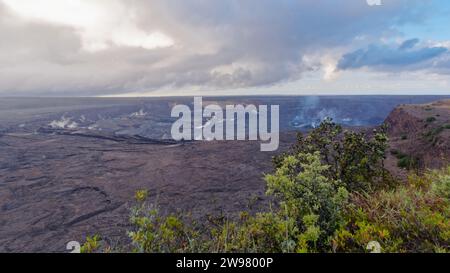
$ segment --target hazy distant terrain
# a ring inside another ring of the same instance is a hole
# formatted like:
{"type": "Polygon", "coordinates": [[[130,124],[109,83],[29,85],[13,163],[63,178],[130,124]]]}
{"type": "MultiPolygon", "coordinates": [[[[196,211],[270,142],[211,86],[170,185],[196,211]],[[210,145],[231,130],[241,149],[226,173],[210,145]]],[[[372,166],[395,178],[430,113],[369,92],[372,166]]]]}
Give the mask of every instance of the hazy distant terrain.
{"type": "MultiPolygon", "coordinates": [[[[63,129],[79,129],[106,132],[121,135],[138,135],[155,139],[170,138],[170,127],[175,119],[170,117],[170,111],[175,104],[180,103],[192,106],[194,98],[188,97],[172,98],[39,98],[0,98],[0,130],[4,132],[33,132],[42,127],[49,127],[63,129]]],[[[280,130],[304,130],[316,126],[326,117],[332,117],[336,122],[349,126],[371,126],[380,124],[395,106],[401,104],[409,104],[424,103],[446,98],[445,96],[311,96],[296,97],[287,96],[283,97],[225,97],[203,98],[203,105],[212,103],[222,105],[233,104],[280,105],[280,130]]]]}
{"type": "MultiPolygon", "coordinates": [[[[270,160],[273,153],[261,153],[257,142],[202,142],[178,143],[170,140],[170,128],[174,119],[170,117],[170,109],[177,103],[192,104],[193,98],[117,99],[29,99],[1,98],[0,106],[0,251],[64,251],[66,242],[73,240],[82,240],[88,235],[100,233],[111,238],[124,238],[127,222],[128,210],[135,191],[144,188],[150,190],[150,198],[161,205],[164,212],[175,211],[192,212],[194,217],[211,213],[231,213],[245,209],[248,205],[263,206],[265,198],[262,175],[273,170],[270,160]]],[[[406,103],[425,103],[445,98],[433,96],[390,97],[382,96],[344,97],[268,97],[204,98],[204,103],[233,104],[280,104],[280,124],[283,131],[280,151],[285,149],[295,140],[295,135],[289,131],[307,129],[316,126],[324,117],[332,117],[339,123],[349,126],[375,126],[382,123],[395,106],[406,103]]]]}

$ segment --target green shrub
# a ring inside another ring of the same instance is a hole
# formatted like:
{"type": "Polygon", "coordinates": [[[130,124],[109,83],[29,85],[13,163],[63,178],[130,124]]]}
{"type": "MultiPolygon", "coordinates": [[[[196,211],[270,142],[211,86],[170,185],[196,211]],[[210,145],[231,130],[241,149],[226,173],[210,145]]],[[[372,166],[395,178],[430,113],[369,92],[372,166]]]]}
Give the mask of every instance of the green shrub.
{"type": "Polygon", "coordinates": [[[348,206],[346,211],[347,223],[337,231],[333,240],[333,249],[338,252],[365,252],[367,244],[371,241],[376,241],[380,243],[384,252],[450,252],[450,246],[450,168],[439,172],[434,172],[426,175],[425,184],[421,181],[410,180],[408,186],[402,186],[393,191],[384,191],[371,195],[361,195],[355,194],[351,196],[352,205],[348,206]]]}
{"type": "Polygon", "coordinates": [[[438,196],[448,200],[450,200],[450,166],[449,166],[446,171],[439,172],[435,171],[428,175],[433,178],[433,182],[431,185],[431,192],[438,196]]]}
{"type": "Polygon", "coordinates": [[[149,205],[145,200],[138,200],[139,204],[131,209],[130,223],[134,226],[133,230],[128,232],[128,235],[132,241],[132,248],[133,252],[157,253],[177,253],[196,252],[200,250],[196,244],[198,237],[198,232],[188,225],[178,215],[161,216],[158,207],[154,205],[149,205]]]}
{"type": "Polygon", "coordinates": [[[266,176],[268,190],[267,194],[274,196],[280,202],[277,210],[250,216],[246,212],[239,222],[226,222],[218,228],[214,229],[210,240],[213,251],[223,252],[327,252],[330,248],[329,242],[336,229],[343,224],[343,218],[341,214],[347,204],[348,194],[347,190],[343,187],[341,182],[329,180],[324,174],[330,167],[322,164],[319,153],[311,154],[301,154],[296,157],[292,156],[286,157],[274,174],[266,176]],[[298,164],[301,168],[301,172],[296,171],[298,164]]]}
{"type": "Polygon", "coordinates": [[[143,202],[147,199],[148,195],[148,190],[143,189],[145,190],[140,190],[136,191],[135,196],[135,200],[138,202],[143,202]]]}
{"type": "Polygon", "coordinates": [[[349,191],[372,191],[381,187],[390,186],[394,182],[384,167],[384,162],[388,139],[386,133],[386,129],[383,125],[379,130],[374,130],[369,139],[366,133],[343,130],[342,126],[333,123],[331,119],[326,119],[320,126],[312,131],[306,137],[299,133],[296,143],[291,151],[274,158],[275,167],[278,167],[286,156],[292,155],[294,156],[306,153],[312,154],[319,152],[322,162],[329,166],[326,176],[332,180],[340,180],[349,191]]]}
{"type": "Polygon", "coordinates": [[[89,236],[86,238],[86,242],[81,246],[80,252],[83,253],[93,253],[100,250],[105,251],[105,249],[101,249],[102,245],[101,244],[101,239],[99,235],[95,235],[93,236],[89,236]]]}
{"type": "Polygon", "coordinates": [[[436,121],[436,118],[434,117],[428,117],[426,120],[427,123],[431,123],[436,121]]]}
{"type": "Polygon", "coordinates": [[[299,232],[293,219],[282,215],[279,211],[270,211],[272,212],[257,213],[254,217],[243,212],[239,221],[231,221],[225,220],[222,224],[217,227],[212,229],[209,234],[210,238],[207,244],[211,252],[223,252],[227,253],[231,252],[250,253],[284,253],[295,252],[296,246],[295,238],[299,232]]]}
{"type": "Polygon", "coordinates": [[[302,231],[307,230],[303,217],[313,217],[318,216],[314,224],[320,231],[320,235],[317,239],[316,246],[312,249],[319,250],[326,246],[329,238],[342,221],[341,211],[345,207],[348,197],[348,192],[341,181],[328,178],[326,174],[330,167],[322,164],[320,153],[317,152],[313,154],[299,154],[297,157],[289,156],[285,158],[283,163],[276,171],[274,175],[267,175],[266,178],[268,189],[268,194],[277,197],[280,202],[280,206],[285,208],[289,217],[293,219],[298,225],[298,229],[302,231]],[[299,166],[301,171],[297,172],[299,166]]]}
{"type": "Polygon", "coordinates": [[[412,170],[417,169],[419,164],[419,160],[417,158],[409,156],[410,155],[402,155],[402,156],[398,158],[398,162],[397,165],[399,168],[403,168],[408,170],[412,170]]]}
{"type": "Polygon", "coordinates": [[[393,154],[398,160],[397,165],[399,168],[403,168],[408,170],[417,169],[418,169],[419,165],[419,158],[408,155],[400,151],[396,150],[394,150],[394,153],[391,149],[391,154],[393,154]]]}

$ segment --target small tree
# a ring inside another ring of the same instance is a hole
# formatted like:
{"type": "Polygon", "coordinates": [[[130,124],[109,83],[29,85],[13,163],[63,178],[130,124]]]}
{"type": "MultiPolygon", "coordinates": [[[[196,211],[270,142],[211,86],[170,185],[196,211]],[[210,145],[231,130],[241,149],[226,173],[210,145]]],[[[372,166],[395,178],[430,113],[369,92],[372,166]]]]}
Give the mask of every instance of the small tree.
{"type": "Polygon", "coordinates": [[[297,251],[303,252],[308,251],[319,251],[327,246],[329,238],[342,223],[342,218],[341,214],[347,202],[348,197],[348,193],[341,181],[332,179],[326,176],[331,166],[322,164],[320,153],[316,152],[313,154],[307,154],[301,153],[295,156],[286,156],[274,175],[267,175],[266,178],[268,189],[267,194],[276,196],[280,201],[281,213],[294,220],[300,233],[297,237],[297,251]],[[297,172],[300,167],[301,171],[297,172]]]}
{"type": "MultiPolygon", "coordinates": [[[[364,132],[347,131],[330,119],[326,119],[319,127],[313,130],[305,137],[302,133],[298,133],[297,142],[289,152],[274,158],[275,167],[279,167],[284,158],[291,155],[296,156],[303,153],[319,153],[321,161],[330,167],[326,170],[326,175],[329,179],[336,180],[340,180],[349,191],[365,191],[369,192],[393,182],[384,165],[385,153],[388,146],[388,138],[386,134],[386,129],[383,125],[380,129],[374,129],[370,137],[364,132]]],[[[298,172],[300,166],[290,166],[298,172]]]]}

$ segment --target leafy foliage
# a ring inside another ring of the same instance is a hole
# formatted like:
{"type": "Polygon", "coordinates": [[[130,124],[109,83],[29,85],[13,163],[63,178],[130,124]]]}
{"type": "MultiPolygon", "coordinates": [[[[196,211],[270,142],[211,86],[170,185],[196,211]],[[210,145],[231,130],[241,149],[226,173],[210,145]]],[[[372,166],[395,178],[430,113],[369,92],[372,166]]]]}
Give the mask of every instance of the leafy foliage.
{"type": "Polygon", "coordinates": [[[281,207],[285,207],[288,216],[295,220],[301,230],[306,230],[305,217],[309,220],[310,226],[317,226],[320,230],[320,235],[318,239],[319,246],[323,246],[328,238],[339,225],[342,220],[341,212],[347,201],[348,197],[348,192],[340,180],[333,180],[325,176],[331,166],[327,165],[322,165],[321,158],[319,151],[312,154],[300,154],[296,156],[287,156],[274,175],[267,175],[266,178],[269,194],[279,198],[281,207]],[[297,173],[296,170],[298,166],[302,170],[297,173]],[[315,218],[315,222],[310,220],[315,218]]]}
{"type": "Polygon", "coordinates": [[[86,238],[86,242],[81,246],[80,252],[83,253],[92,253],[98,251],[101,247],[101,239],[99,235],[95,235],[93,236],[89,236],[86,238]]]}
{"type": "Polygon", "coordinates": [[[320,126],[305,136],[299,132],[296,144],[291,152],[275,157],[274,162],[278,168],[284,157],[290,154],[295,156],[304,153],[308,153],[312,154],[319,152],[321,159],[326,165],[330,166],[327,172],[327,177],[333,180],[341,180],[342,182],[349,191],[365,191],[369,192],[382,187],[389,185],[393,182],[389,174],[384,167],[385,152],[387,148],[387,137],[384,126],[379,129],[372,132],[371,138],[368,138],[364,132],[359,132],[344,130],[341,125],[336,124],[330,119],[325,119],[320,126]]]}
{"type": "Polygon", "coordinates": [[[212,238],[219,238],[216,243],[219,247],[214,251],[265,252],[319,252],[327,248],[330,239],[334,232],[343,222],[342,212],[347,202],[348,196],[347,190],[342,186],[340,181],[331,180],[324,175],[330,167],[321,163],[319,152],[314,154],[301,154],[296,157],[292,156],[286,157],[274,174],[266,176],[267,188],[267,194],[275,196],[280,202],[277,210],[258,214],[252,217],[245,214],[238,223],[228,222],[212,233],[212,238]],[[298,173],[294,170],[297,165],[303,170],[298,173]]]}
{"type": "Polygon", "coordinates": [[[411,176],[409,184],[392,191],[381,191],[372,195],[365,195],[353,194],[351,205],[346,210],[347,224],[342,226],[336,233],[333,243],[335,251],[350,252],[363,252],[369,241],[377,241],[382,245],[385,252],[450,252],[450,168],[442,171],[429,173],[425,177],[411,176]]]}
{"type": "Polygon", "coordinates": [[[197,241],[198,233],[184,222],[179,216],[174,215],[170,215],[166,217],[161,216],[157,207],[146,203],[144,199],[138,199],[139,204],[132,209],[130,220],[132,225],[134,226],[134,230],[128,232],[128,236],[131,238],[134,252],[159,253],[182,253],[198,251],[195,244],[197,241]]]}

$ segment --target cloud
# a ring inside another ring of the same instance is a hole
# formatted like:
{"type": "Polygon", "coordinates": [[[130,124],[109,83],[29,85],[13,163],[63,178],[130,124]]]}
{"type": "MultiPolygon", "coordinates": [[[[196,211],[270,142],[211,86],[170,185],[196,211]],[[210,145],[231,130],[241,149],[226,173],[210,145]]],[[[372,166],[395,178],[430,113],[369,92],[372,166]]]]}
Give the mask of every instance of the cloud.
{"type": "Polygon", "coordinates": [[[165,34],[155,30],[151,30],[143,31],[136,26],[135,18],[129,7],[121,2],[114,0],[87,1],[43,0],[32,1],[28,0],[2,0],[5,4],[13,12],[21,18],[25,19],[42,21],[55,24],[73,27],[77,32],[80,37],[83,48],[88,51],[94,52],[106,49],[112,45],[121,46],[141,47],[147,49],[152,49],[162,47],[167,47],[173,45],[173,40],[165,34]]]}
{"type": "Polygon", "coordinates": [[[339,61],[337,68],[341,70],[357,69],[365,67],[385,71],[396,70],[396,71],[429,69],[436,64],[429,63],[439,57],[445,56],[449,51],[446,47],[438,46],[426,46],[418,47],[419,39],[405,40],[400,46],[389,44],[372,44],[366,48],[357,50],[346,54],[339,61]]]}
{"type": "MultiPolygon", "coordinates": [[[[273,1],[269,0],[229,1],[187,0],[78,0],[0,0],[0,95],[72,95],[79,96],[102,95],[152,91],[162,89],[187,89],[200,87],[207,89],[252,88],[299,80],[308,72],[318,70],[325,71],[327,79],[334,79],[333,60],[319,60],[317,65],[305,61],[305,57],[326,55],[338,49],[347,49],[349,45],[376,41],[382,37],[398,35],[394,27],[412,22],[420,22],[427,16],[428,4],[423,1],[392,0],[379,7],[369,7],[365,0],[336,1],[290,0],[273,1]]],[[[417,43],[412,40],[395,49],[377,46],[348,54],[338,65],[341,70],[366,66],[397,66],[414,64],[441,54],[442,49],[426,48],[416,49],[417,43]],[[390,58],[380,59],[380,54],[387,54],[390,58]]]]}
{"type": "Polygon", "coordinates": [[[415,38],[413,39],[407,40],[402,43],[399,48],[399,50],[405,50],[410,49],[416,46],[420,41],[419,39],[415,38]]]}

